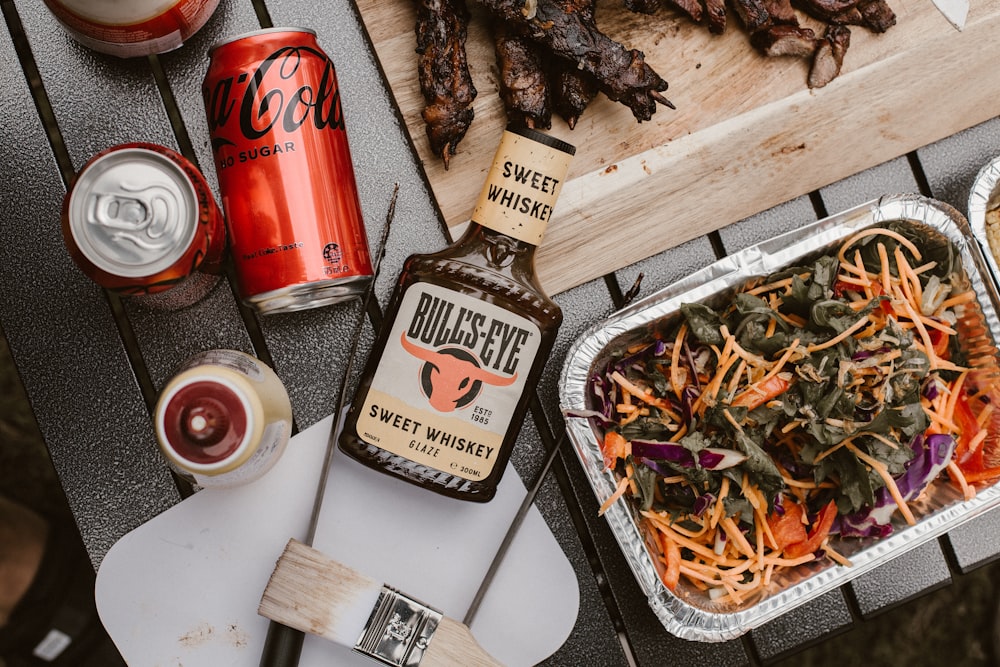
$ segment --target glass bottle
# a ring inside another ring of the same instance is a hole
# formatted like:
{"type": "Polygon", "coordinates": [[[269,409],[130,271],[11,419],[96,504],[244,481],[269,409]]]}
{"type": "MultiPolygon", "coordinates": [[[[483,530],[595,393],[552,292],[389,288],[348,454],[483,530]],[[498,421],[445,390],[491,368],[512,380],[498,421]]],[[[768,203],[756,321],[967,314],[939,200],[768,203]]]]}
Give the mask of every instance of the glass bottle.
{"type": "Polygon", "coordinates": [[[448,496],[483,503],[493,498],[519,432],[531,393],[544,367],[563,317],[559,306],[546,295],[535,274],[535,254],[576,148],[535,130],[511,125],[504,133],[469,226],[459,240],[437,253],[411,255],[405,262],[379,334],[366,365],[339,440],[340,449],[363,464],[448,496]]]}

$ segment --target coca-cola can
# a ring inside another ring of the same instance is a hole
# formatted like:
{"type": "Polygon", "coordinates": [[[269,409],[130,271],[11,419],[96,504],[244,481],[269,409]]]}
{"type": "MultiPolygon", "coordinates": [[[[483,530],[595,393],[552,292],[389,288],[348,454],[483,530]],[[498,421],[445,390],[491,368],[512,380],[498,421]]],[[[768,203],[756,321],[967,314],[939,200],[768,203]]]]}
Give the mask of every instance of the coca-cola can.
{"type": "Polygon", "coordinates": [[[84,45],[97,51],[124,58],[137,57],[166,52],[178,48],[207,22],[219,4],[219,0],[88,0],[43,0],[47,6],[71,36],[84,45]]]}
{"type": "Polygon", "coordinates": [[[156,144],[137,142],[111,147],[93,156],[78,173],[64,198],[62,210],[63,239],[71,257],[83,272],[97,284],[121,295],[133,297],[153,307],[173,309],[192,304],[208,293],[221,278],[226,242],[226,231],[222,213],[201,173],[192,163],[174,150],[156,144]]]}
{"type": "Polygon", "coordinates": [[[372,267],[333,63],[317,43],[315,31],[297,28],[265,29],[215,44],[210,51],[211,60],[202,88],[220,190],[230,235],[231,248],[241,299],[260,313],[279,313],[321,306],[358,297],[372,280],[372,267]]]}

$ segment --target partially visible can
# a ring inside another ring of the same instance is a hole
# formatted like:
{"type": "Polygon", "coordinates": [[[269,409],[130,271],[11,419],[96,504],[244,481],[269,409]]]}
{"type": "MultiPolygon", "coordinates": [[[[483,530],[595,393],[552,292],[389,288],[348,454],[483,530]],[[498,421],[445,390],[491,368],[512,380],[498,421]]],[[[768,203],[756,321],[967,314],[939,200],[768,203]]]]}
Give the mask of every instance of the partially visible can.
{"type": "Polygon", "coordinates": [[[285,449],[291,432],[292,418],[290,401],[284,386],[274,371],[264,363],[245,353],[233,350],[219,349],[196,354],[182,365],[161,392],[155,410],[155,430],[161,451],[175,470],[203,487],[230,487],[248,483],[260,478],[274,466],[285,449]]]}
{"type": "Polygon", "coordinates": [[[219,0],[43,0],[49,9],[72,37],[84,45],[97,51],[124,58],[137,57],[166,52],[178,48],[207,22],[219,4],[219,0]]]}
{"type": "Polygon", "coordinates": [[[205,295],[220,279],[226,244],[226,230],[222,214],[203,176],[191,162],[172,149],[149,143],[131,143],[112,147],[93,156],[78,173],[63,202],[62,223],[64,241],[73,259],[85,274],[101,286],[125,296],[136,296],[152,306],[171,309],[190,305],[205,295]]]}
{"type": "Polygon", "coordinates": [[[266,29],[215,44],[210,51],[211,60],[202,88],[223,204],[229,230],[241,299],[260,313],[276,313],[321,306],[359,296],[372,279],[372,266],[332,61],[317,44],[315,32],[307,29],[266,29]]]}

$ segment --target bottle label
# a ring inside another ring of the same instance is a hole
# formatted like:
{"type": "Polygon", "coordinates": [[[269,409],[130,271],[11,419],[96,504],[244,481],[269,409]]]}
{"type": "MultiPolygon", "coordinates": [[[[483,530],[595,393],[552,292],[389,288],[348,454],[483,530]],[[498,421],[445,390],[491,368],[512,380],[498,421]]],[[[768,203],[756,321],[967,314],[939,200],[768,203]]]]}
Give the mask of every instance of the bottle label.
{"type": "Polygon", "coordinates": [[[508,310],[437,285],[417,282],[405,291],[380,362],[358,416],[357,431],[362,439],[387,451],[441,471],[471,480],[483,480],[491,474],[538,350],[541,334],[536,324],[508,310]]]}
{"type": "Polygon", "coordinates": [[[504,134],[495,155],[492,166],[472,216],[474,222],[532,245],[540,245],[546,226],[550,219],[573,155],[571,146],[561,142],[543,143],[528,136],[508,130],[504,134]]]}

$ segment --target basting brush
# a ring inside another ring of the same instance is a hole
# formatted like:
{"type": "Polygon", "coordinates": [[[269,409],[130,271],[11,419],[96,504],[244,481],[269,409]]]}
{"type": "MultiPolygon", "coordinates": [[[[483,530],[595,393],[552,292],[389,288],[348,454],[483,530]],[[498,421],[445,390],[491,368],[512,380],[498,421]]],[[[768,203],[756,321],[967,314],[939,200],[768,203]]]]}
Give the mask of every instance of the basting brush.
{"type": "Polygon", "coordinates": [[[467,626],[388,586],[328,557],[318,550],[292,539],[287,544],[264,591],[258,610],[260,615],[289,627],[326,638],[386,664],[411,667],[496,667],[501,665],[478,644],[467,626]]]}

